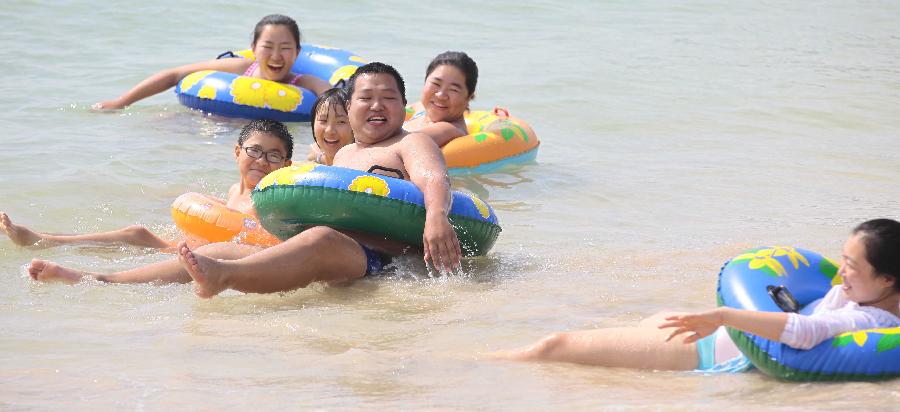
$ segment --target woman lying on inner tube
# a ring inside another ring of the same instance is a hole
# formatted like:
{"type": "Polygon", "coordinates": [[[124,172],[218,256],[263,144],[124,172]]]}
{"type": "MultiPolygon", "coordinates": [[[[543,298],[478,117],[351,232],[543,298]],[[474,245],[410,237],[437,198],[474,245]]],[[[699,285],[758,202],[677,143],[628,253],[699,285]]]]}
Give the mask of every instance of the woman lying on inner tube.
{"type": "MultiPolygon", "coordinates": [[[[725,326],[799,349],[809,349],[841,333],[873,328],[892,334],[900,325],[900,223],[889,218],[866,221],[855,228],[843,247],[842,263],[837,273],[842,284],[834,285],[811,314],[742,310],[726,307],[693,314],[661,313],[644,320],[637,326],[555,333],[530,346],[515,350],[495,353],[494,357],[502,359],[537,361],[554,361],[603,366],[666,370],[703,370],[721,372],[737,372],[746,370],[750,365],[721,327],[725,326]],[[672,339],[685,334],[680,344],[672,339]],[[712,355],[703,352],[715,350],[712,355]],[[704,358],[716,360],[704,362],[704,358]],[[701,344],[712,339],[708,345],[701,344]]],[[[864,373],[841,375],[846,379],[880,379],[898,376],[896,367],[889,367],[887,371],[868,376],[864,373]]],[[[842,378],[812,376],[808,379],[838,379],[842,378]]],[[[878,351],[898,350],[887,345],[878,351]]],[[[895,359],[889,352],[885,359],[895,359]]]]}
{"type": "Polygon", "coordinates": [[[220,59],[195,63],[165,70],[150,76],[116,99],[93,104],[93,109],[121,109],[147,97],[160,93],[173,87],[189,74],[204,70],[211,70],[231,73],[283,83],[290,84],[313,91],[317,96],[331,87],[326,81],[310,75],[298,76],[290,71],[300,52],[300,33],[297,23],[288,16],[274,14],[265,17],[259,21],[255,27],[251,48],[257,60],[243,59],[220,59]]]}

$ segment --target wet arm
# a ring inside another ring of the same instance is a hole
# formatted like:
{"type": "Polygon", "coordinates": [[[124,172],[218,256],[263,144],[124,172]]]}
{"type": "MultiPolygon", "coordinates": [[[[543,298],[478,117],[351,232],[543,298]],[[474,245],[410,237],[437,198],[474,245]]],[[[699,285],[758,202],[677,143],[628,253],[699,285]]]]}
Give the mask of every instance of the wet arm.
{"type": "Polygon", "coordinates": [[[766,312],[746,310],[742,310],[722,307],[717,309],[723,313],[723,324],[727,326],[753,334],[770,340],[779,341],[784,331],[787,322],[788,314],[781,312],[766,312]]]}
{"type": "Polygon", "coordinates": [[[241,67],[246,68],[251,64],[249,60],[241,59],[221,59],[196,63],[168,69],[159,72],[145,79],[116,99],[98,103],[94,105],[94,109],[118,109],[123,108],[143,99],[162,92],[171,88],[190,73],[203,70],[214,70],[230,72],[241,72],[241,67]]]}
{"type": "Polygon", "coordinates": [[[461,256],[459,243],[448,218],[451,202],[450,184],[445,162],[440,150],[428,135],[414,133],[407,136],[401,149],[401,154],[405,167],[410,174],[410,180],[423,192],[426,211],[425,233],[423,235],[423,241],[426,260],[430,260],[439,270],[458,269],[461,256]]]}
{"type": "Polygon", "coordinates": [[[314,92],[317,96],[321,94],[332,87],[329,83],[315,76],[311,75],[304,75],[300,77],[298,86],[314,92]]]}
{"type": "Polygon", "coordinates": [[[448,122],[444,122],[442,121],[417,129],[416,132],[425,134],[431,137],[434,142],[440,147],[442,147],[452,140],[465,134],[459,128],[448,122]]]}
{"type": "Polygon", "coordinates": [[[711,334],[719,327],[723,325],[747,332],[770,340],[779,341],[785,329],[788,317],[786,313],[743,310],[723,307],[705,312],[671,316],[666,318],[666,322],[658,327],[663,328],[675,328],[666,340],[685,333],[694,333],[685,339],[685,343],[691,343],[711,334]]]}

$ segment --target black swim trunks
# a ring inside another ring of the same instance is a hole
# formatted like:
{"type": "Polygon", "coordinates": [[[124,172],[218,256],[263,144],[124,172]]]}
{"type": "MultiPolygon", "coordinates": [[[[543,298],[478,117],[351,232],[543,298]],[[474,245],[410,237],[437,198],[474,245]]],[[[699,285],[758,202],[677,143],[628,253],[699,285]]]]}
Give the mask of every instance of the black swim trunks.
{"type": "Polygon", "coordinates": [[[390,262],[390,258],[387,256],[377,252],[361,244],[360,245],[362,249],[365,254],[367,262],[366,272],[365,275],[371,275],[379,272],[390,262]]]}

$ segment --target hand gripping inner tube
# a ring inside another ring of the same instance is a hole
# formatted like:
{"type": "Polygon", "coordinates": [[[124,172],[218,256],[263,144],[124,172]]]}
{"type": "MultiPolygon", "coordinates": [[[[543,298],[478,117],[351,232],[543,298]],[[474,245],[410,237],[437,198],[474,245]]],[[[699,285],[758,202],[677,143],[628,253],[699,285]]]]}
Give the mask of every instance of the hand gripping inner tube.
{"type": "MultiPolygon", "coordinates": [[[[324,225],[334,228],[377,234],[421,247],[425,218],[422,192],[411,182],[392,177],[345,168],[311,164],[303,164],[280,169],[271,173],[261,180],[252,195],[257,212],[264,227],[272,233],[284,240],[312,226],[324,225]]],[[[488,204],[472,195],[453,190],[449,220],[458,237],[464,256],[485,255],[494,244],[501,230],[494,212],[488,204]]]]}
{"type": "MultiPolygon", "coordinates": [[[[808,350],[795,349],[784,344],[734,329],[728,328],[729,335],[741,351],[762,372],[781,379],[795,381],[817,381],[880,380],[900,377],[900,327],[871,329],[844,333],[827,340],[808,350]]],[[[788,290],[800,308],[800,314],[811,313],[818,302],[833,286],[841,282],[837,265],[831,260],[811,251],[789,247],[764,247],[750,250],[729,260],[720,271],[717,298],[719,305],[741,309],[775,312],[791,309],[793,304],[783,302],[790,299],[778,293],[781,287],[788,290]]]]}
{"type": "Polygon", "coordinates": [[[235,241],[236,242],[261,246],[271,246],[280,242],[277,238],[265,230],[258,220],[252,216],[227,207],[223,201],[199,193],[189,192],[180,196],[173,202],[171,210],[173,219],[177,227],[190,236],[210,243],[235,241]]]}

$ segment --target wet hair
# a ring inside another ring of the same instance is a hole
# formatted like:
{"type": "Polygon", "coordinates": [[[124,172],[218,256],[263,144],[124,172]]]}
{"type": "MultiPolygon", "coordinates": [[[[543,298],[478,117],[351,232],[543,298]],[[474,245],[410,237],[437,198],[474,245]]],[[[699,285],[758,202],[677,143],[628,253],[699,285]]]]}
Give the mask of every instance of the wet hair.
{"type": "Polygon", "coordinates": [[[287,16],[279,14],[273,14],[264,17],[256,24],[253,35],[252,45],[255,45],[259,37],[265,26],[270,25],[282,25],[288,28],[288,29],[294,38],[296,42],[297,49],[300,50],[301,34],[299,28],[295,20],[287,16]]]}
{"type": "Polygon", "coordinates": [[[404,106],[407,104],[405,93],[405,84],[403,78],[395,68],[389,65],[379,62],[372,62],[358,68],[354,74],[348,79],[346,87],[347,91],[347,96],[348,102],[354,91],[356,79],[360,76],[366,74],[388,74],[395,78],[404,106]]]}
{"type": "Polygon", "coordinates": [[[465,52],[447,51],[436,56],[429,64],[426,70],[426,78],[438,67],[444,65],[450,65],[460,70],[464,75],[469,97],[473,96],[475,91],[478,77],[478,69],[474,60],[469,57],[465,52]]]}
{"type": "Polygon", "coordinates": [[[311,110],[312,120],[310,123],[312,131],[313,140],[316,141],[315,136],[315,125],[317,116],[321,107],[326,105],[325,109],[327,110],[333,107],[335,108],[339,107],[345,110],[348,95],[347,90],[341,87],[335,87],[327,90],[318,96],[311,110]]]}
{"type": "Polygon", "coordinates": [[[266,119],[256,119],[245,125],[241,130],[238,141],[238,145],[242,147],[245,141],[251,137],[253,133],[266,133],[280,140],[284,143],[286,151],[286,159],[290,160],[293,152],[293,138],[285,125],[278,121],[266,119]]]}
{"type": "Polygon", "coordinates": [[[900,222],[890,219],[875,219],[864,222],[856,227],[852,233],[861,235],[866,251],[866,259],[873,267],[877,275],[889,277],[894,279],[893,289],[900,293],[900,222]]]}

